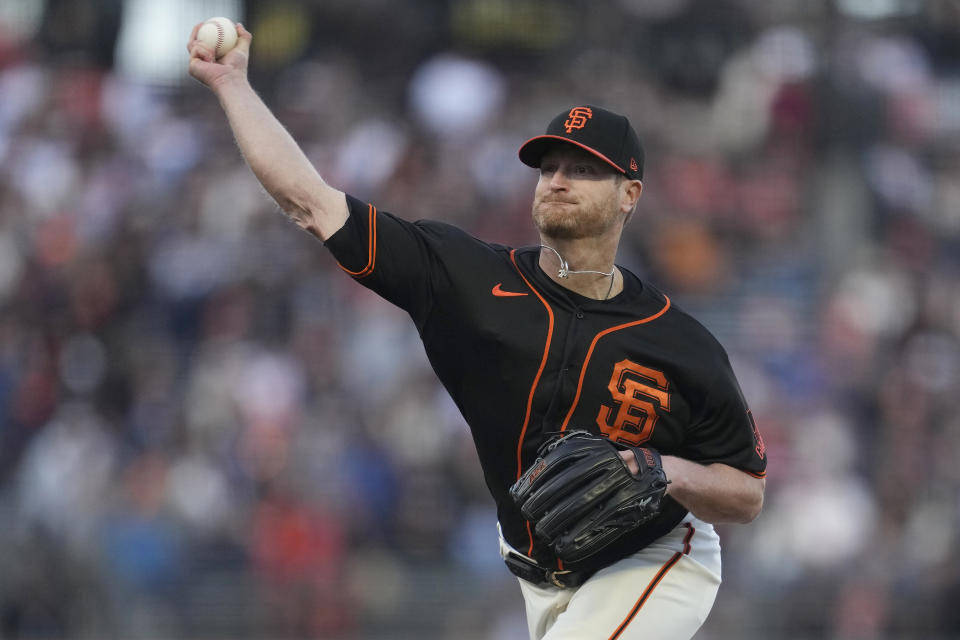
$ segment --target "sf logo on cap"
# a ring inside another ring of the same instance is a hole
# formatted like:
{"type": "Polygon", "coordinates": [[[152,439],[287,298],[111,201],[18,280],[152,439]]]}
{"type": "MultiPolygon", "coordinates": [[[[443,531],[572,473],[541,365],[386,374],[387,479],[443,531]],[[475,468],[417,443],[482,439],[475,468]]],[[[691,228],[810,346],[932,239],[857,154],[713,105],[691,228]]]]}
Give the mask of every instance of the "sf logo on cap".
{"type": "Polygon", "coordinates": [[[569,113],[569,117],[564,123],[567,133],[571,133],[575,129],[582,129],[586,124],[588,120],[592,118],[592,110],[588,107],[575,107],[569,113]]]}

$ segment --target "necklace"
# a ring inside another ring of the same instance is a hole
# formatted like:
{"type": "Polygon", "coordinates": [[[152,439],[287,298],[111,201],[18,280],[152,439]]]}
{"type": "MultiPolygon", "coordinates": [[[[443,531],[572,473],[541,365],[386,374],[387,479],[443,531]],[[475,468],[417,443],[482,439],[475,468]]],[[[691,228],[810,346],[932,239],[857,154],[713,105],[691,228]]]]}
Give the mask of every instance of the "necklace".
{"type": "Polygon", "coordinates": [[[540,247],[548,249],[554,253],[558,258],[560,265],[557,276],[563,279],[569,278],[569,274],[584,274],[591,273],[610,277],[610,284],[607,292],[603,300],[609,299],[611,293],[615,282],[616,267],[614,265],[610,272],[606,272],[591,270],[571,270],[568,263],[557,250],[547,245],[540,244],[540,247]]]}
{"type": "Polygon", "coordinates": [[[609,299],[611,293],[616,279],[615,272],[615,266],[611,274],[610,284],[607,292],[603,300],[609,299]]]}

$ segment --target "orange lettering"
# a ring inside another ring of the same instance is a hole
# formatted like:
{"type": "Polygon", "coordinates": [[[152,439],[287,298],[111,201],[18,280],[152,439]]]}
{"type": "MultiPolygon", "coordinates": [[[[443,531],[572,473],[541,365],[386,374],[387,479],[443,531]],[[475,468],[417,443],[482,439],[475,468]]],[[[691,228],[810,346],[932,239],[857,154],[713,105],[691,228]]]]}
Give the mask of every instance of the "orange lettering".
{"type": "Polygon", "coordinates": [[[608,387],[613,400],[613,406],[602,405],[596,419],[598,427],[612,440],[631,445],[637,446],[649,440],[658,418],[657,407],[666,412],[670,411],[669,383],[662,372],[640,365],[629,360],[622,360],[615,365],[608,387]]]}

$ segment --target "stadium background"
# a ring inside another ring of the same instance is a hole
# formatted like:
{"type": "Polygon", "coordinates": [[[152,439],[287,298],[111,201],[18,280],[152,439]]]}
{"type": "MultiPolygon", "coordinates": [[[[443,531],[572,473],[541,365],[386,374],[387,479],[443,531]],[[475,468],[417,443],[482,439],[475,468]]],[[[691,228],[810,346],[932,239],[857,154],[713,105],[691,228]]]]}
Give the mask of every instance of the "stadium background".
{"type": "Polygon", "coordinates": [[[502,640],[525,638],[519,590],[496,556],[494,516],[464,424],[434,379],[408,319],[342,275],[320,244],[283,219],[240,160],[214,96],[186,77],[185,41],[193,24],[214,14],[240,18],[254,33],[252,81],[329,181],[404,217],[448,219],[489,240],[530,245],[529,201],[536,175],[516,160],[516,148],[564,106],[593,101],[630,114],[648,151],[644,199],[625,236],[619,261],[645,275],[708,325],[726,345],[766,441],[770,464],[765,512],[750,526],[723,526],[725,585],[699,638],[955,638],[960,636],[960,43],[960,3],[949,0],[608,0],[330,0],[307,2],[151,0],[5,0],[0,7],[0,638],[434,638],[502,640]]]}

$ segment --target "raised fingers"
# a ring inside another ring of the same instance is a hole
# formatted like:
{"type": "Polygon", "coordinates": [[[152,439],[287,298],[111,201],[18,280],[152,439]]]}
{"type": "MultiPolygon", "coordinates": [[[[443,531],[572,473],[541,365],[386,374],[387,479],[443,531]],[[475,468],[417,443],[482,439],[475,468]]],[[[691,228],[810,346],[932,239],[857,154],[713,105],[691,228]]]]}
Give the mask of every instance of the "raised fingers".
{"type": "Polygon", "coordinates": [[[213,50],[203,43],[197,40],[193,40],[188,46],[188,51],[192,59],[193,58],[197,58],[209,62],[215,61],[215,54],[213,50]]]}
{"type": "Polygon", "coordinates": [[[240,23],[237,23],[236,27],[238,35],[238,39],[236,47],[241,49],[239,50],[248,55],[252,38],[252,34],[240,23]]]}
{"type": "Polygon", "coordinates": [[[192,46],[196,40],[198,32],[203,23],[197,23],[193,28],[191,32],[190,36],[186,45],[188,51],[192,56],[192,46]]]}

